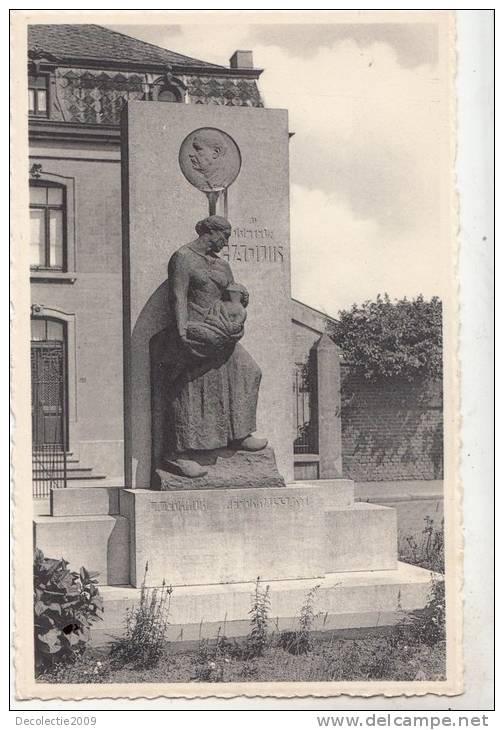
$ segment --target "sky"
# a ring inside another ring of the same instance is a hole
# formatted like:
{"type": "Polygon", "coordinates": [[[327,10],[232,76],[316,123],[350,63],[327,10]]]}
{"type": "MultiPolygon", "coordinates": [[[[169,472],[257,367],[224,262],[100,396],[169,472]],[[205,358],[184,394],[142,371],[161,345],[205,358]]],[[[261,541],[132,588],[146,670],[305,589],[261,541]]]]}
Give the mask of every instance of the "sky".
{"type": "Polygon", "coordinates": [[[443,245],[440,204],[440,163],[442,132],[437,26],[429,23],[360,23],[300,24],[204,24],[139,26],[117,25],[107,27],[186,55],[227,66],[235,49],[253,50],[255,67],[265,69],[258,82],[266,107],[288,109],[290,130],[296,134],[290,141],[292,296],[334,317],[341,310],[386,292],[393,298],[441,295],[443,290],[442,269],[437,262],[443,245]]]}

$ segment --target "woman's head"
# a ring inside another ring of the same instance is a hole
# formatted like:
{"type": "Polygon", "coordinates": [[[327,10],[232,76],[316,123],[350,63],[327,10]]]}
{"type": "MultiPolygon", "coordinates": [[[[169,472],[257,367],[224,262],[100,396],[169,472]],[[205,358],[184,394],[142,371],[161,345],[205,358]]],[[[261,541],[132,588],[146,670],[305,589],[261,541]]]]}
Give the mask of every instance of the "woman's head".
{"type": "Polygon", "coordinates": [[[222,216],[212,215],[198,222],[195,227],[196,233],[201,237],[205,237],[213,250],[218,252],[226,245],[231,234],[231,226],[228,220],[222,216]]]}

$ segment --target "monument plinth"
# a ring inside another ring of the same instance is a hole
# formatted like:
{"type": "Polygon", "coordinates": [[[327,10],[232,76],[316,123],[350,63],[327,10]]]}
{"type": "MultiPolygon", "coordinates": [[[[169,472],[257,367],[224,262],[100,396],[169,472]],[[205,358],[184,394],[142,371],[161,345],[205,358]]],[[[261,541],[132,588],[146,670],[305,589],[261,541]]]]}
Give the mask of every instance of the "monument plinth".
{"type": "Polygon", "coordinates": [[[203,467],[207,472],[205,476],[194,478],[188,478],[167,470],[157,469],[154,476],[152,488],[163,491],[184,490],[259,488],[285,487],[285,483],[278,471],[273,450],[268,447],[260,451],[254,452],[236,451],[226,448],[205,452],[196,452],[191,454],[191,458],[203,467]]]}
{"type": "Polygon", "coordinates": [[[255,580],[258,576],[265,580],[298,579],[324,575],[325,525],[323,500],[314,488],[294,487],[286,488],[223,490],[206,490],[198,492],[163,492],[148,490],[122,490],[120,496],[120,512],[130,523],[130,581],[133,586],[141,585],[147,561],[149,565],[147,585],[159,585],[164,579],[175,586],[232,583],[255,580]]]}

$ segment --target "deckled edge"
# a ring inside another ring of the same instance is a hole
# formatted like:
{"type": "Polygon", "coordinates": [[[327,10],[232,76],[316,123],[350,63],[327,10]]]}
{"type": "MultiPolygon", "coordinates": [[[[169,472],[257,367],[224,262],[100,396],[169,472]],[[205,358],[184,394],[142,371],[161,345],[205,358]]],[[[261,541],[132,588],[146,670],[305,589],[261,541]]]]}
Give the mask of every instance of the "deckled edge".
{"type": "MultiPolygon", "coordinates": [[[[29,395],[29,386],[24,390],[23,377],[19,383],[20,367],[11,365],[11,382],[13,434],[11,438],[12,459],[11,526],[14,537],[12,581],[13,589],[14,661],[17,700],[157,699],[166,698],[191,699],[274,698],[278,699],[382,696],[386,697],[453,696],[463,693],[463,559],[462,514],[463,490],[460,477],[461,420],[460,413],[460,363],[459,359],[460,311],[458,274],[459,248],[459,196],[457,192],[455,164],[457,151],[456,90],[455,86],[457,63],[456,36],[456,16],[454,11],[435,11],[447,24],[446,30],[448,61],[447,71],[450,159],[452,173],[450,189],[453,272],[451,337],[443,339],[445,377],[448,364],[452,379],[449,391],[452,405],[453,447],[453,494],[445,495],[445,516],[450,513],[455,566],[449,582],[453,584],[451,614],[447,627],[453,627],[453,640],[447,643],[447,682],[313,683],[251,683],[224,685],[190,685],[190,690],[181,684],[156,684],[151,689],[144,684],[112,685],[90,685],[82,692],[75,689],[83,685],[62,685],[35,683],[32,670],[30,679],[24,673],[33,662],[33,633],[20,630],[25,622],[20,617],[28,612],[28,624],[31,629],[31,577],[27,599],[26,586],[15,579],[23,573],[22,566],[31,565],[32,543],[28,554],[26,537],[22,541],[23,526],[34,517],[31,493],[18,493],[16,486],[19,482],[31,484],[30,460],[20,458],[20,445],[18,436],[22,421],[19,417],[19,399],[29,395]],[[452,497],[451,512],[447,510],[447,496],[452,497]],[[446,346],[448,338],[450,354],[446,346]]],[[[26,48],[26,26],[33,11],[13,11],[11,19],[11,110],[12,130],[11,149],[12,171],[12,249],[16,254],[11,263],[12,292],[11,311],[13,353],[12,362],[23,362],[23,350],[29,343],[28,317],[29,289],[24,284],[29,269],[25,225],[13,226],[18,211],[18,219],[25,220],[23,213],[28,203],[27,191],[23,191],[23,182],[28,176],[26,145],[28,124],[24,87],[26,48]],[[26,256],[17,253],[25,250],[26,256]]],[[[31,432],[29,422],[21,431],[23,437],[31,432]]],[[[95,16],[81,12],[80,21],[95,16]]],[[[444,408],[444,426],[446,435],[448,419],[444,408]]],[[[119,11],[121,21],[125,22],[124,11],[119,11]]],[[[51,16],[45,22],[56,22],[51,16]]]]}

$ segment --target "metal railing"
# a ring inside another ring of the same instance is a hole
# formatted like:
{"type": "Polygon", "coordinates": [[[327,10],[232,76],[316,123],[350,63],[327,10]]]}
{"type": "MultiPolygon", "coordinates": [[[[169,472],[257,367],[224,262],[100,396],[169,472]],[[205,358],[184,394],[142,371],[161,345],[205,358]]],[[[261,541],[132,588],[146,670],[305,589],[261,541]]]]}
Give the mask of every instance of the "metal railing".
{"type": "Polygon", "coordinates": [[[64,488],[67,486],[67,456],[66,451],[62,449],[60,444],[41,444],[33,446],[32,457],[32,472],[33,494],[33,498],[49,498],[51,489],[64,488]]]}
{"type": "Polygon", "coordinates": [[[294,368],[293,379],[294,415],[296,427],[296,436],[294,440],[294,454],[318,453],[317,395],[316,380],[316,369],[314,358],[310,357],[307,363],[296,363],[294,368]]]}

